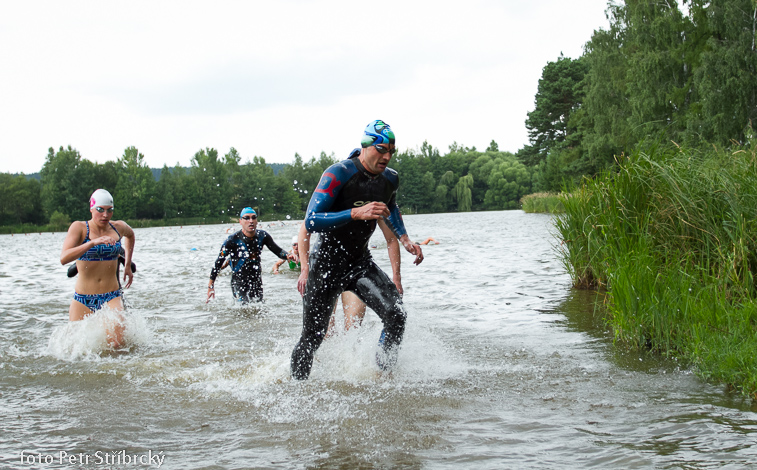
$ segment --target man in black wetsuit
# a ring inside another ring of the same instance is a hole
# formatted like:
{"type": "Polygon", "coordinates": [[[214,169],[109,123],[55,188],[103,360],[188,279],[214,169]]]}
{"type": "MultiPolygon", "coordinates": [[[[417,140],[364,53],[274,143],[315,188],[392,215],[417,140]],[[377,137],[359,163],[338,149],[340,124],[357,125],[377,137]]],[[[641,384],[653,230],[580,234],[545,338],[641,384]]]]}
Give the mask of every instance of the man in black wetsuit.
{"type": "Polygon", "coordinates": [[[389,125],[379,120],[370,123],[365,130],[361,143],[362,149],[354,149],[349,159],[333,165],[325,171],[311,197],[305,220],[307,232],[320,232],[319,240],[311,247],[310,268],[303,298],[303,327],[300,339],[293,351],[291,359],[291,374],[296,379],[308,379],[315,353],[323,341],[337,297],[345,290],[351,290],[380,317],[384,325],[377,361],[378,367],[385,371],[396,362],[398,348],[403,336],[406,316],[401,297],[392,281],[373,261],[367,245],[379,219],[384,219],[406,250],[416,256],[414,263],[419,264],[423,259],[422,249],[408,238],[395,200],[398,183],[397,172],[386,167],[395,150],[395,137],[389,125]]]}
{"type": "Polygon", "coordinates": [[[260,256],[264,245],[281,259],[288,259],[287,253],[277,245],[269,234],[262,230],[257,230],[257,214],[251,207],[245,207],[240,214],[240,222],[242,229],[227,238],[222,247],[210,274],[207,297],[207,302],[215,296],[214,284],[218,274],[222,268],[227,257],[231,257],[229,263],[233,272],[231,280],[232,291],[235,298],[244,303],[252,301],[262,301],[263,295],[261,272],[260,256]]]}

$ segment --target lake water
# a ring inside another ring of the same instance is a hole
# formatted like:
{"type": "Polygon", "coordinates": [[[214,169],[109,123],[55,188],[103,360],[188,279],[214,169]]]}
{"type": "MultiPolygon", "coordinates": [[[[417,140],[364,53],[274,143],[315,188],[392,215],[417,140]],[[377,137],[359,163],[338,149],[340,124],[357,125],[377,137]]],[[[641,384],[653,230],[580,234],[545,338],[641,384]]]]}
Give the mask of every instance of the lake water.
{"type": "MultiPolygon", "coordinates": [[[[205,304],[208,273],[231,224],[138,229],[134,260],[139,267],[132,288],[126,291],[130,352],[104,351],[103,313],[70,325],[66,316],[75,285],[58,261],[64,233],[0,236],[0,467],[10,468],[306,469],[398,468],[425,469],[494,468],[532,469],[607,468],[757,468],[757,407],[740,396],[704,382],[678,363],[618,349],[596,319],[593,294],[574,290],[556,253],[550,216],[508,211],[405,216],[405,223],[414,241],[433,236],[442,244],[424,247],[425,261],[418,267],[403,249],[403,281],[408,322],[397,366],[390,375],[379,375],[374,360],[381,323],[369,310],[362,327],[326,340],[316,356],[310,381],[290,380],[289,358],[301,330],[302,303],[295,286],[297,275],[284,268],[280,276],[270,273],[276,257],[266,250],[263,255],[265,304],[253,307],[241,307],[232,300],[228,272],[218,277],[216,301],[205,304]]],[[[262,225],[286,249],[299,224],[295,220],[262,225]]],[[[373,256],[386,271],[389,265],[384,240],[377,230],[373,256]]]]}

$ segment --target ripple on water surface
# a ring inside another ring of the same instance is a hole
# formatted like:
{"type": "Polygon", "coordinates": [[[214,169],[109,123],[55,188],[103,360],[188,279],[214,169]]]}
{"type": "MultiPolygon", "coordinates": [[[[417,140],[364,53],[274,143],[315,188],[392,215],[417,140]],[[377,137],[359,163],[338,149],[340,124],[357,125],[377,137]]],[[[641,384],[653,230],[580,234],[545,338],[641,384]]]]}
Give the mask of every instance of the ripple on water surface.
{"type": "MultiPolygon", "coordinates": [[[[424,246],[425,262],[414,267],[410,255],[403,255],[402,278],[408,322],[397,366],[390,374],[379,374],[374,362],[382,323],[369,310],[362,327],[327,339],[317,354],[310,381],[291,381],[288,360],[302,328],[302,302],[295,288],[297,273],[270,274],[276,258],[266,250],[262,257],[265,305],[242,307],[232,301],[227,272],[218,277],[215,301],[205,304],[208,274],[230,225],[170,227],[136,230],[138,274],[125,296],[130,309],[125,318],[130,343],[123,352],[107,348],[106,327],[116,318],[106,310],[74,324],[66,321],[74,280],[68,278],[55,253],[30,259],[27,254],[62,246],[63,234],[0,238],[0,393],[2,397],[0,455],[3,466],[14,469],[20,449],[40,452],[161,451],[167,456],[162,468],[624,468],[746,468],[754,462],[757,416],[747,401],[698,380],[690,370],[677,364],[614,347],[590,299],[570,291],[570,280],[555,257],[549,216],[510,212],[410,215],[404,219],[413,240],[432,236],[442,244],[424,246]]],[[[283,247],[297,232],[299,221],[262,226],[283,247]]],[[[372,254],[380,266],[390,272],[386,245],[377,233],[372,254]]]]}

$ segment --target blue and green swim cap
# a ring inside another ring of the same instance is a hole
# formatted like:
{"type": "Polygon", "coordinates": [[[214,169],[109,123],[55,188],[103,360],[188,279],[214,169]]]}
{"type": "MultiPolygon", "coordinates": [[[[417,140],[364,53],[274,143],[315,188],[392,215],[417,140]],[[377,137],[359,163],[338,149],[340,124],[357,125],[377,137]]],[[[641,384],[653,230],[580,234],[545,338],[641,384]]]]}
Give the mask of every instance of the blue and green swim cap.
{"type": "Polygon", "coordinates": [[[240,218],[244,216],[249,214],[253,214],[257,216],[255,210],[250,207],[244,207],[240,213],[240,218]]]}
{"type": "Polygon", "coordinates": [[[373,120],[365,129],[361,142],[361,146],[364,148],[374,145],[381,144],[395,144],[395,136],[392,130],[388,124],[381,120],[373,120]]]}

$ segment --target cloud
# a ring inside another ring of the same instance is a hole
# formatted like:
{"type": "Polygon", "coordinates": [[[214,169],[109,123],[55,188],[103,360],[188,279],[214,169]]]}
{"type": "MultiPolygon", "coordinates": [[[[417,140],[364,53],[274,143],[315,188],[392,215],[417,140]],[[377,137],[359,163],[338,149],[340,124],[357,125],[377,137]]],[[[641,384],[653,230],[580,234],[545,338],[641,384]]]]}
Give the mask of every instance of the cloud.
{"type": "Polygon", "coordinates": [[[407,72],[388,67],[381,75],[361,73],[361,66],[357,60],[334,60],[329,61],[302,61],[296,64],[252,64],[241,67],[231,64],[195,76],[185,77],[175,82],[144,86],[123,86],[115,87],[108,84],[92,89],[94,93],[104,97],[116,97],[140,114],[153,116],[207,114],[219,115],[262,110],[281,105],[323,106],[332,104],[343,96],[360,93],[367,89],[377,93],[383,93],[406,82],[407,72]]]}
{"type": "Polygon", "coordinates": [[[340,155],[350,151],[364,125],[377,117],[389,121],[398,133],[400,147],[417,147],[425,140],[443,150],[454,141],[483,149],[494,138],[502,149],[515,151],[528,141],[524,125],[544,65],[562,52],[576,58],[594,29],[604,24],[604,0],[505,2],[497,0],[439,1],[413,0],[370,3],[343,0],[221,1],[135,1],[125,3],[70,1],[3,2],[0,7],[0,59],[6,72],[0,75],[0,125],[4,132],[0,171],[39,171],[49,146],[73,145],[88,159],[101,162],[118,158],[128,145],[139,147],[150,166],[187,164],[199,148],[214,147],[225,153],[233,145],[246,159],[258,154],[270,162],[291,162],[295,151],[307,158],[323,151],[340,155]]]}

